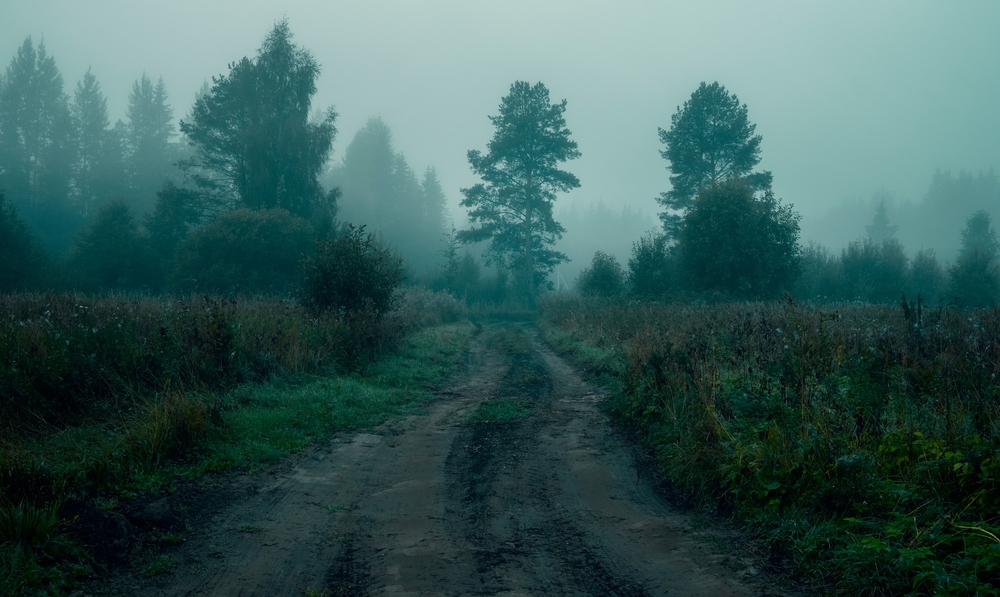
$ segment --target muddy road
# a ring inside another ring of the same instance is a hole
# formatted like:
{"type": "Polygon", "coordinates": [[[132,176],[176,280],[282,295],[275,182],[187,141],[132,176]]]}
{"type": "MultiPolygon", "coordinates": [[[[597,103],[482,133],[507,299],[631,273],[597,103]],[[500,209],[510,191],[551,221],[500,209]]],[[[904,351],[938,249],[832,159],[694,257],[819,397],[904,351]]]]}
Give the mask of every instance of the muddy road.
{"type": "Polygon", "coordinates": [[[740,547],[739,537],[730,531],[708,529],[664,500],[627,445],[599,410],[601,394],[540,342],[532,327],[489,325],[470,352],[468,371],[421,412],[366,433],[347,435],[257,475],[240,477],[211,476],[157,506],[186,521],[185,541],[162,551],[173,565],[172,573],[145,578],[139,566],[100,587],[110,594],[199,596],[352,595],[702,595],[716,597],[781,594],[740,547]],[[518,407],[514,420],[476,420],[492,404],[518,407]],[[509,350],[489,339],[519,336],[521,349],[509,350]]]}

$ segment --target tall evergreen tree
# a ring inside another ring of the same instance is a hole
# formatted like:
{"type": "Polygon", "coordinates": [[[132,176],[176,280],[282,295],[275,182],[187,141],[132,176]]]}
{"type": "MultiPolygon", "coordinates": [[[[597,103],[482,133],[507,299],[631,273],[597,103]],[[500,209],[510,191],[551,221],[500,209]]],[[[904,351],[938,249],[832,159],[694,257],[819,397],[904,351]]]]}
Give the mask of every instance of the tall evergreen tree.
{"type": "Polygon", "coordinates": [[[885,203],[887,201],[883,198],[879,203],[871,224],[865,227],[869,239],[876,243],[878,243],[895,238],[896,233],[898,226],[890,224],[885,203]]]}
{"type": "Polygon", "coordinates": [[[134,84],[128,99],[125,128],[128,157],[129,182],[139,211],[148,211],[153,205],[157,192],[172,173],[175,157],[169,141],[174,132],[173,111],[167,102],[167,94],[162,76],[154,86],[145,73],[134,84]]]}
{"type": "Polygon", "coordinates": [[[557,192],[566,192],[580,186],[578,178],[570,172],[559,169],[560,163],[580,157],[576,142],[571,139],[563,116],[567,101],[551,104],[548,89],[540,82],[533,86],[523,81],[517,81],[510,87],[510,93],[501,100],[498,115],[489,117],[496,129],[484,155],[478,149],[467,152],[471,168],[484,182],[462,190],[464,197],[460,205],[468,208],[472,228],[458,232],[459,240],[466,243],[491,241],[487,254],[488,259],[515,273],[523,296],[532,307],[538,287],[547,284],[545,278],[558,263],[566,260],[565,255],[550,248],[565,230],[552,216],[552,207],[557,192]]]}
{"type": "Polygon", "coordinates": [[[709,85],[703,82],[672,117],[670,130],[658,129],[660,140],[667,147],[659,153],[669,162],[671,190],[661,194],[657,201],[668,210],[660,215],[668,236],[677,235],[685,212],[690,209],[696,196],[703,188],[730,177],[747,177],[754,190],[763,190],[770,187],[772,177],[770,172],[750,173],[759,162],[761,135],[754,135],[756,125],[749,122],[747,105],[741,105],[735,93],[731,95],[717,81],[709,85]]]}
{"type": "Polygon", "coordinates": [[[421,272],[441,261],[440,252],[443,248],[444,224],[444,195],[433,169],[425,173],[423,185],[419,180],[402,153],[398,153],[393,149],[391,129],[380,117],[372,117],[358,132],[346,150],[341,164],[333,171],[331,180],[343,190],[339,213],[343,220],[368,227],[369,231],[376,231],[403,254],[409,269],[421,272]]]}
{"type": "Polygon", "coordinates": [[[77,202],[83,216],[88,218],[101,203],[121,194],[125,190],[120,182],[122,175],[122,164],[120,128],[111,128],[108,116],[106,99],[96,78],[89,69],[76,88],[72,109],[78,131],[78,154],[74,177],[77,202]]]}
{"type": "Polygon", "coordinates": [[[69,222],[69,193],[75,156],[74,130],[68,97],[64,92],[63,79],[52,57],[47,54],[44,43],[35,48],[29,36],[19,48],[0,82],[0,186],[6,189],[8,199],[14,204],[21,206],[28,219],[33,222],[49,245],[59,250],[63,248],[57,239],[71,237],[76,222],[69,222]]]}
{"type": "Polygon", "coordinates": [[[191,121],[182,121],[180,127],[197,151],[194,157],[181,163],[194,182],[222,208],[245,207],[256,209],[284,208],[297,215],[310,216],[315,205],[329,200],[318,182],[318,177],[329,156],[336,131],[336,113],[330,108],[320,122],[311,122],[309,118],[319,67],[311,53],[293,43],[287,19],[277,23],[265,39],[255,58],[244,58],[230,65],[230,74],[214,78],[210,93],[201,97],[194,106],[191,121]]]}

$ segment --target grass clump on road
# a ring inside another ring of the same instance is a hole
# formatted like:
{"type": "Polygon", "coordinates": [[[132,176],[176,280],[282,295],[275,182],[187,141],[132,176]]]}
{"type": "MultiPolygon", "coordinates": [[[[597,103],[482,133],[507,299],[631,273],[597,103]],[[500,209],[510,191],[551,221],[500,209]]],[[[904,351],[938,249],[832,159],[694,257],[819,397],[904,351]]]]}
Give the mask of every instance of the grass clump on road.
{"type": "Polygon", "coordinates": [[[530,408],[527,401],[510,398],[499,398],[482,402],[476,410],[468,416],[467,421],[475,423],[506,422],[524,418],[530,415],[530,408]]]}

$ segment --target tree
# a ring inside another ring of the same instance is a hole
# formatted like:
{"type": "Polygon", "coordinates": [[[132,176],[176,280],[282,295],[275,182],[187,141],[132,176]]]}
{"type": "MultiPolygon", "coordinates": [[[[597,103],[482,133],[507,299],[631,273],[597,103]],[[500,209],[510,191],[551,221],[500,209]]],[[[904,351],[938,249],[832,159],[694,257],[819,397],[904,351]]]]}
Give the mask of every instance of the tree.
{"type": "Polygon", "coordinates": [[[886,198],[880,200],[871,224],[865,227],[869,239],[876,243],[880,243],[886,240],[893,239],[898,229],[897,225],[890,225],[886,207],[885,208],[886,198]]]}
{"type": "Polygon", "coordinates": [[[300,260],[311,251],[313,243],[313,231],[307,222],[283,209],[253,210],[242,208],[222,214],[212,222],[193,231],[177,248],[172,282],[175,289],[185,292],[207,292],[215,294],[284,294],[301,280],[300,260]]]}
{"type": "Polygon", "coordinates": [[[283,208],[301,217],[309,217],[315,206],[329,200],[318,181],[318,176],[329,156],[336,131],[336,114],[331,107],[318,123],[309,120],[312,97],[315,93],[319,67],[311,53],[294,45],[287,20],[281,20],[268,34],[254,59],[246,58],[231,64],[229,74],[215,78],[210,92],[196,101],[190,121],[182,121],[180,127],[196,150],[194,157],[181,163],[192,179],[212,199],[217,210],[244,207],[252,209],[283,208]]]}
{"type": "Polygon", "coordinates": [[[122,144],[117,131],[111,127],[108,115],[106,99],[96,78],[89,68],[75,90],[72,110],[78,129],[78,150],[75,174],[76,197],[83,216],[88,217],[102,202],[121,195],[124,188],[119,182],[122,174],[122,144]]]}
{"type": "Polygon", "coordinates": [[[58,251],[63,250],[77,225],[68,201],[75,157],[74,129],[68,96],[64,93],[63,79],[52,57],[47,54],[44,43],[40,43],[36,51],[29,35],[20,47],[7,69],[0,85],[0,186],[6,190],[7,197],[34,225],[45,243],[58,251]]]}
{"type": "Polygon", "coordinates": [[[538,287],[546,283],[545,278],[558,263],[566,260],[565,255],[550,248],[565,230],[552,216],[552,207],[557,192],[565,192],[581,186],[576,176],[558,168],[559,163],[580,157],[576,142],[571,139],[563,116],[567,100],[554,104],[550,103],[548,89],[540,82],[533,86],[519,80],[511,86],[509,94],[501,100],[498,115],[489,117],[496,129],[485,156],[475,149],[467,152],[471,168],[484,182],[461,190],[464,196],[461,205],[468,208],[472,228],[458,232],[460,242],[470,243],[491,240],[487,255],[490,261],[514,272],[523,295],[531,306],[538,287]]]}
{"type": "Polygon", "coordinates": [[[800,216],[774,198],[770,190],[757,197],[751,184],[744,179],[730,178],[702,189],[683,221],[679,232],[677,249],[680,270],[692,290],[715,292],[742,299],[772,299],[790,288],[800,273],[798,238],[800,216]]]}
{"type": "Polygon", "coordinates": [[[954,301],[964,306],[983,307],[993,304],[1000,296],[1000,267],[997,262],[997,256],[1000,245],[989,214],[985,210],[980,210],[967,219],[966,227],[962,233],[962,247],[959,257],[949,271],[950,282],[949,293],[954,301]]]}
{"type": "Polygon", "coordinates": [[[667,147],[659,153],[669,162],[671,190],[661,194],[657,201],[668,210],[660,215],[667,235],[674,237],[679,230],[684,212],[690,209],[695,198],[703,188],[730,177],[748,177],[753,189],[760,191],[770,187],[772,177],[769,171],[751,174],[752,169],[759,163],[761,136],[754,134],[756,125],[749,122],[747,105],[741,105],[735,93],[731,95],[717,81],[709,85],[703,82],[672,118],[670,130],[658,129],[660,140],[667,147]]]}
{"type": "Polygon", "coordinates": [[[189,189],[178,187],[168,180],[157,195],[157,201],[152,212],[146,217],[144,225],[149,235],[149,245],[151,256],[159,267],[159,273],[156,277],[157,286],[165,282],[174,263],[177,247],[187,238],[192,228],[201,220],[200,201],[198,193],[189,189]]]}
{"type": "Polygon", "coordinates": [[[582,271],[577,281],[578,288],[581,293],[588,296],[609,297],[619,296],[625,292],[625,273],[615,256],[596,250],[590,266],[582,271]]]}
{"type": "Polygon", "coordinates": [[[139,209],[144,212],[153,205],[157,192],[168,178],[173,170],[174,155],[170,145],[170,139],[174,132],[173,111],[167,102],[167,94],[162,76],[155,86],[144,72],[140,79],[134,82],[128,101],[125,129],[128,152],[128,178],[139,209]]]}
{"type": "Polygon", "coordinates": [[[628,261],[628,286],[631,293],[639,297],[650,299],[662,298],[670,291],[674,281],[674,256],[665,236],[661,234],[647,233],[633,244],[631,256],[628,261]]]}
{"type": "Polygon", "coordinates": [[[445,229],[444,224],[444,195],[433,168],[428,169],[421,183],[403,155],[394,151],[391,130],[380,117],[371,117],[356,134],[346,150],[341,164],[332,171],[331,179],[341,188],[340,214],[342,219],[381,234],[385,240],[400,250],[411,269],[422,270],[439,263],[445,229]]]}
{"type": "Polygon", "coordinates": [[[44,256],[40,252],[25,223],[18,217],[17,210],[14,206],[6,202],[4,192],[0,188],[0,293],[22,289],[38,276],[38,272],[44,261],[44,256]]]}
{"type": "Polygon", "coordinates": [[[147,283],[148,270],[146,266],[144,244],[139,232],[139,228],[127,204],[121,200],[115,200],[101,207],[89,228],[83,231],[76,239],[70,263],[70,270],[76,278],[77,287],[87,290],[135,288],[147,283]]]}
{"type": "Polygon", "coordinates": [[[899,300],[900,294],[905,290],[908,262],[902,244],[897,240],[892,238],[877,242],[868,237],[850,243],[842,252],[841,262],[844,298],[851,301],[858,300],[873,303],[893,303],[899,300]]]}
{"type": "Polygon", "coordinates": [[[920,296],[925,304],[931,304],[938,301],[941,297],[945,288],[946,279],[944,271],[940,265],[933,249],[919,250],[911,262],[909,274],[909,285],[910,289],[907,294],[912,297],[920,296]]]}

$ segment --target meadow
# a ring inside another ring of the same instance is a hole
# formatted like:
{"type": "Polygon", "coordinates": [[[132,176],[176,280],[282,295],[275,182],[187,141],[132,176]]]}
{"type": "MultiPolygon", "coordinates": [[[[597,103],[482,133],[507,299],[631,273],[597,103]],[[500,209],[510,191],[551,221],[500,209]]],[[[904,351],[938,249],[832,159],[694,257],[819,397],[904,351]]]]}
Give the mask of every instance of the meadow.
{"type": "Polygon", "coordinates": [[[0,294],[0,509],[0,595],[61,594],[106,565],[75,533],[66,504],[85,502],[110,511],[134,500],[175,490],[177,484],[210,472],[247,472],[346,430],[365,428],[404,414],[431,397],[433,388],[458,371],[474,326],[456,321],[465,309],[450,296],[412,288],[398,294],[395,309],[382,316],[366,313],[316,315],[290,300],[267,298],[226,300],[195,296],[180,299],[122,295],[97,297],[75,294],[0,294]]]}
{"type": "Polygon", "coordinates": [[[540,322],[547,340],[582,366],[611,391],[608,410],[638,432],[667,479],[700,507],[731,515],[794,560],[800,570],[833,595],[1000,595],[1000,309],[926,308],[903,299],[898,305],[812,306],[785,302],[696,305],[610,301],[556,296],[540,304],[540,322]]]}

